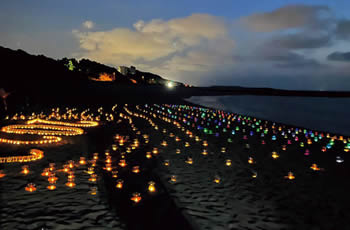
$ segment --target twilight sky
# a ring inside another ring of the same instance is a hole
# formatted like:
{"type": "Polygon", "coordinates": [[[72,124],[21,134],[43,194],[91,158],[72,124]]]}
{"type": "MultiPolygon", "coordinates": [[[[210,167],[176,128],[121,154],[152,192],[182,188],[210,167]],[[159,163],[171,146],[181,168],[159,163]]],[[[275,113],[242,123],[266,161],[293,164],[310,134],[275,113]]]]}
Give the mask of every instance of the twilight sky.
{"type": "Polygon", "coordinates": [[[34,54],[42,54],[55,58],[71,57],[91,59],[111,66],[126,65],[135,65],[138,69],[155,73],[167,78],[195,85],[237,85],[257,87],[271,87],[292,89],[339,90],[350,90],[350,7],[349,0],[310,0],[306,1],[272,0],[267,1],[227,0],[214,1],[210,0],[146,0],[102,0],[62,0],[58,1],[38,0],[1,0],[0,5],[0,45],[14,49],[21,49],[34,54]]]}

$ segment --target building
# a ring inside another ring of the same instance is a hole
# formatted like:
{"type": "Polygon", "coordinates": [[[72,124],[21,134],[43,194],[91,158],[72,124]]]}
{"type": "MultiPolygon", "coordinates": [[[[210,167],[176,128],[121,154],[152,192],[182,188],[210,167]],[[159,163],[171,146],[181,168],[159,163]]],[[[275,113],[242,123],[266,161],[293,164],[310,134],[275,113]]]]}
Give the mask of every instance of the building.
{"type": "Polygon", "coordinates": [[[131,74],[133,75],[136,74],[136,67],[132,66],[129,67],[131,68],[124,66],[119,66],[118,68],[118,72],[125,76],[130,73],[131,74]]]}
{"type": "Polygon", "coordinates": [[[128,74],[129,70],[129,68],[125,66],[118,66],[118,69],[117,69],[119,73],[120,73],[125,76],[126,75],[128,74]]]}
{"type": "Polygon", "coordinates": [[[130,66],[129,70],[130,74],[134,75],[135,73],[136,75],[136,67],[132,66],[130,66]]]}

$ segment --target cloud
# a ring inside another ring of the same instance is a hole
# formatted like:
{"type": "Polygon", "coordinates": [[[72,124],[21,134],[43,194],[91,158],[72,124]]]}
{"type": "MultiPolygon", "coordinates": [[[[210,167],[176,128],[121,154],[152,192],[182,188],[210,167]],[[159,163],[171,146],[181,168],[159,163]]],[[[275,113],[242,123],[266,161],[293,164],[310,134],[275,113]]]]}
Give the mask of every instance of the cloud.
{"type": "Polygon", "coordinates": [[[95,25],[92,21],[88,20],[82,23],[83,27],[87,29],[91,29],[94,28],[95,25]]]}
{"type": "Polygon", "coordinates": [[[153,71],[156,73],[163,73],[167,77],[175,77],[180,75],[182,71],[206,71],[217,68],[223,63],[232,62],[232,53],[236,43],[228,35],[228,29],[226,24],[222,19],[206,14],[194,14],[187,17],[168,20],[155,19],[148,22],[142,21],[138,21],[133,25],[133,29],[125,28],[116,28],[107,31],[85,32],[74,30],[73,34],[79,40],[81,52],[77,56],[83,57],[114,65],[135,65],[147,71],[153,71]]]}
{"type": "Polygon", "coordinates": [[[350,52],[334,52],[332,53],[327,56],[327,60],[334,61],[350,62],[350,52]]]}
{"type": "Polygon", "coordinates": [[[256,51],[256,61],[261,62],[267,62],[278,68],[288,68],[311,69],[319,69],[325,67],[325,65],[320,63],[316,60],[311,58],[308,58],[303,55],[294,52],[289,50],[290,49],[283,49],[276,47],[267,47],[265,46],[256,51]]]}
{"type": "Polygon", "coordinates": [[[304,27],[304,26],[317,27],[321,24],[327,21],[330,13],[330,9],[326,6],[318,6],[296,5],[290,5],[283,7],[267,13],[260,13],[254,14],[243,19],[243,23],[255,31],[260,32],[270,32],[278,30],[292,29],[304,27]]]}
{"type": "Polygon", "coordinates": [[[350,20],[340,20],[337,24],[336,30],[335,33],[337,37],[341,39],[345,39],[345,40],[350,38],[350,20]]]}
{"type": "Polygon", "coordinates": [[[312,49],[324,47],[330,45],[332,41],[332,37],[331,34],[326,33],[320,34],[310,34],[310,32],[302,32],[302,33],[283,35],[276,36],[266,43],[267,46],[271,47],[275,47],[291,49],[312,49]]]}

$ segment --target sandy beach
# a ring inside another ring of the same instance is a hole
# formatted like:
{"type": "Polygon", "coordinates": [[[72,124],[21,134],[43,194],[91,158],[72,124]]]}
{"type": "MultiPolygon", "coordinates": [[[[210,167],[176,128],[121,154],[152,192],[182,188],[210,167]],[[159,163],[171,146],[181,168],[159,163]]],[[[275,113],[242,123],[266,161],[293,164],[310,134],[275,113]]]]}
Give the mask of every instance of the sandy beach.
{"type": "MultiPolygon", "coordinates": [[[[348,214],[349,201],[347,177],[349,173],[346,154],[348,138],[320,132],[298,128],[210,109],[189,106],[148,104],[142,105],[126,105],[89,112],[100,120],[98,127],[84,128],[84,135],[63,138],[60,144],[38,146],[44,153],[44,158],[33,162],[0,164],[4,177],[0,178],[1,216],[0,226],[5,229],[276,229],[349,229],[348,214]],[[48,190],[48,178],[41,175],[44,169],[50,167],[50,163],[55,163],[56,189],[52,191],[48,190]],[[69,170],[73,172],[75,187],[66,186],[70,174],[62,171],[71,159],[75,165],[69,170]],[[30,193],[24,189],[30,183],[36,184],[36,191],[30,193]],[[29,175],[20,174],[24,164],[28,166],[29,175]],[[93,173],[98,178],[96,182],[88,181],[93,173]],[[80,165],[81,156],[87,161],[80,165]],[[122,188],[116,187],[122,180],[122,188]],[[149,190],[152,182],[155,190],[149,190]],[[289,171],[294,177],[288,178],[289,171]]],[[[1,144],[1,156],[28,152],[33,146],[21,147],[1,144]]],[[[2,121],[2,126],[26,121],[2,121]]],[[[0,136],[9,138],[8,133],[0,136]]]]}

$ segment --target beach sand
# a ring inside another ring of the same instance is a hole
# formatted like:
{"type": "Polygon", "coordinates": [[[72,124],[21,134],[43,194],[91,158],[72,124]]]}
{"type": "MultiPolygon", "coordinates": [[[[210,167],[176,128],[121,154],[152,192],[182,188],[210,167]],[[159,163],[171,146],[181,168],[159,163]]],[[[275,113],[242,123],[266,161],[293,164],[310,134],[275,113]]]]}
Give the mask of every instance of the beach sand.
{"type": "MultiPolygon", "coordinates": [[[[308,146],[304,139],[287,144],[287,139],[277,135],[277,141],[271,140],[271,132],[262,137],[256,132],[250,137],[251,125],[233,122],[227,132],[223,132],[224,121],[218,126],[220,119],[213,119],[200,125],[214,131],[211,135],[196,128],[199,123],[194,124],[190,117],[195,111],[185,110],[177,113],[176,121],[180,122],[180,128],[173,124],[174,117],[168,117],[170,122],[160,119],[170,114],[174,115],[178,108],[153,105],[143,105],[137,106],[129,105],[125,111],[122,105],[116,112],[115,122],[101,122],[100,127],[87,129],[86,135],[66,138],[65,143],[52,147],[43,147],[46,156],[40,161],[28,163],[31,174],[24,176],[20,174],[22,164],[0,164],[7,176],[0,179],[0,223],[1,229],[192,229],[331,229],[344,230],[349,229],[349,183],[347,179],[350,175],[347,156],[343,151],[343,145],[337,140],[332,148],[323,153],[320,148],[328,143],[325,138],[308,146]],[[79,166],[75,171],[75,188],[66,187],[67,176],[63,173],[55,173],[58,178],[56,191],[47,191],[47,179],[39,174],[53,161],[59,168],[69,160],[78,161],[81,156],[91,159],[95,152],[99,153],[99,160],[95,168],[99,179],[96,184],[88,181],[89,175],[85,173],[87,166],[79,166]],[[105,151],[109,151],[113,161],[112,165],[118,170],[118,178],[113,178],[111,173],[104,170],[105,151]],[[124,154],[128,166],[124,168],[117,166],[122,154],[135,138],[141,143],[132,152],[124,154]],[[116,134],[128,139],[117,151],[111,151],[111,145],[119,143],[115,139],[116,134]],[[29,181],[37,184],[37,191],[28,194],[24,188],[29,181]],[[133,192],[140,192],[142,200],[136,204],[129,200],[133,192]],[[149,181],[155,181],[157,193],[151,194],[147,191],[149,181]],[[116,181],[122,178],[125,184],[123,190],[115,189],[116,181]],[[153,148],[157,148],[160,154],[153,154],[151,160],[145,157],[147,152],[152,152],[153,148]],[[325,170],[314,171],[309,168],[314,162],[325,170]],[[141,173],[137,174],[130,172],[134,165],[140,166],[141,173]],[[285,178],[290,170],[295,174],[295,180],[289,180],[285,178]],[[344,162],[340,164],[335,161],[337,155],[343,156],[344,162]],[[274,159],[270,156],[274,150],[279,154],[279,159],[274,159]],[[89,193],[92,187],[96,187],[98,192],[95,196],[89,193]],[[149,143],[142,137],[143,133],[149,135],[149,143]],[[237,126],[241,128],[233,135],[231,131],[237,126]],[[304,156],[306,147],[310,150],[310,155],[304,156]],[[247,163],[250,156],[254,159],[254,164],[247,163]],[[119,112],[130,117],[119,118],[119,112]],[[170,180],[171,176],[176,176],[176,183],[170,180]],[[191,131],[194,137],[190,137],[186,130],[191,131]],[[300,147],[301,140],[305,142],[305,147],[300,147]],[[227,160],[231,160],[231,166],[226,165],[227,160]],[[208,155],[201,154],[205,148],[208,155]],[[168,146],[160,145],[165,140],[168,146]],[[203,146],[204,139],[209,146],[203,146]],[[282,145],[286,145],[286,150],[282,150],[282,145]],[[175,136],[182,140],[176,142],[175,136]],[[201,140],[196,142],[195,135],[201,140]],[[257,178],[251,177],[257,172],[257,178]],[[128,118],[132,119],[131,125],[128,118]],[[189,158],[193,161],[190,165],[189,158]],[[187,141],[189,146],[185,147],[187,141]]],[[[15,151],[24,152],[28,150],[1,145],[2,154],[10,154],[15,151]]],[[[284,126],[285,130],[292,127],[284,126]]],[[[263,123],[269,126],[273,123],[263,123]]]]}

